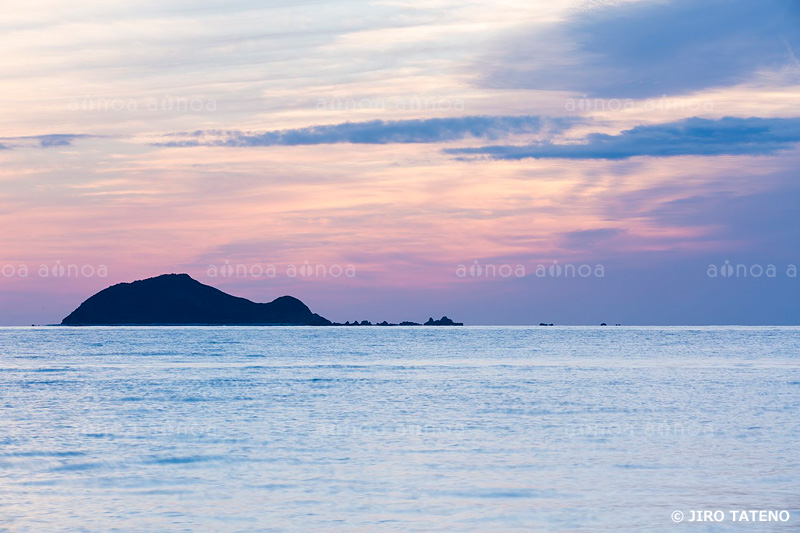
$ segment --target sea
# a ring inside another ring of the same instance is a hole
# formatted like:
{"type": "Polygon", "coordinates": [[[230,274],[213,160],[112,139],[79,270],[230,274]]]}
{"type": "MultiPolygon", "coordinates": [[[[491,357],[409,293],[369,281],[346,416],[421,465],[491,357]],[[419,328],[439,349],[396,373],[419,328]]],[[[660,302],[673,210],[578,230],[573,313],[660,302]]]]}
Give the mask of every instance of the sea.
{"type": "Polygon", "coordinates": [[[800,531],[800,327],[466,327],[46,327],[0,328],[0,531],[636,531],[800,531]]]}

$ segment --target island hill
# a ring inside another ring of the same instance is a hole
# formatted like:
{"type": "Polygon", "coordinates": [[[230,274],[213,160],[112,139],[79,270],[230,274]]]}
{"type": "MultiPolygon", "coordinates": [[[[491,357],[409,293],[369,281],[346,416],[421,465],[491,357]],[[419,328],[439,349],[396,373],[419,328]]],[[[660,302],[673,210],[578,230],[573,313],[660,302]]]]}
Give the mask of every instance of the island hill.
{"type": "MultiPolygon", "coordinates": [[[[367,321],[340,324],[331,321],[313,312],[299,299],[289,296],[282,296],[269,303],[257,303],[241,297],[236,297],[195,280],[187,274],[167,274],[130,283],[121,283],[107,288],[90,297],[60,323],[69,326],[112,325],[302,325],[325,326],[369,326],[374,325],[367,321]]],[[[423,324],[408,322],[393,324],[384,321],[374,326],[409,325],[447,326],[464,325],[443,317],[439,320],[430,319],[423,324]]]]}

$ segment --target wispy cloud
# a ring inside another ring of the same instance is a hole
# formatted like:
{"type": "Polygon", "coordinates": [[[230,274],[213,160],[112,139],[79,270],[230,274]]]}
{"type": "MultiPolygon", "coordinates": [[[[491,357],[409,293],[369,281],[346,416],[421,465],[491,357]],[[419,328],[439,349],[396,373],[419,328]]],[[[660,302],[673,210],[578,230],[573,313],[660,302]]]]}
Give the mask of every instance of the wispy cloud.
{"type": "Polygon", "coordinates": [[[0,144],[0,149],[9,149],[13,147],[35,147],[46,148],[71,146],[74,140],[78,139],[96,137],[95,135],[77,134],[44,134],[44,135],[12,137],[0,138],[0,140],[11,144],[6,145],[0,144]]]}
{"type": "Polygon", "coordinates": [[[564,23],[547,27],[536,26],[523,33],[506,37],[498,52],[482,65],[484,85],[494,87],[577,91],[594,96],[645,98],[667,94],[682,94],[710,87],[730,86],[753,80],[754,74],[761,70],[778,70],[793,64],[795,77],[799,74],[792,50],[800,49],[800,3],[783,0],[765,0],[758,2],[743,0],[674,0],[654,2],[621,2],[577,12],[564,23]]]}
{"type": "Polygon", "coordinates": [[[537,116],[467,116],[454,118],[435,118],[410,120],[353,122],[260,132],[224,131],[214,130],[175,134],[180,140],[156,143],[161,146],[181,147],[186,146],[226,146],[237,147],[309,145],[347,143],[356,144],[425,143],[456,141],[469,138],[492,140],[518,134],[538,133],[544,130],[561,132],[567,125],[575,122],[576,118],[548,118],[537,116]]]}
{"type": "Polygon", "coordinates": [[[527,158],[602,159],[623,159],[639,156],[665,157],[691,155],[766,155],[790,148],[800,141],[800,118],[723,117],[718,120],[691,118],[672,123],[638,126],[615,135],[594,133],[587,136],[584,144],[555,144],[549,141],[524,146],[500,145],[471,148],[461,148],[445,149],[446,153],[462,155],[485,155],[495,159],[513,160],[527,158]]]}
{"type": "Polygon", "coordinates": [[[567,248],[582,249],[592,248],[597,246],[612,238],[625,233],[626,230],[619,228],[600,228],[596,229],[573,231],[562,234],[562,245],[567,248]]]}

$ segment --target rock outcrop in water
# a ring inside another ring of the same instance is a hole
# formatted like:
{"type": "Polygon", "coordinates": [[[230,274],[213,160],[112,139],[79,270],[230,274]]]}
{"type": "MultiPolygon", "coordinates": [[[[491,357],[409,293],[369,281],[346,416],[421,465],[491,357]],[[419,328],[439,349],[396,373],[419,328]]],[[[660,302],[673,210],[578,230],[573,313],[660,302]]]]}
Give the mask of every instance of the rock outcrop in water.
{"type": "Polygon", "coordinates": [[[313,312],[301,301],[291,296],[283,296],[269,303],[256,303],[244,298],[236,297],[194,280],[187,274],[168,274],[131,283],[122,283],[106,288],[88,299],[62,321],[62,325],[331,325],[330,321],[313,312]]]}
{"type": "Polygon", "coordinates": [[[435,320],[431,317],[423,324],[426,326],[461,326],[464,324],[455,322],[451,319],[444,315],[441,319],[435,320]]]}
{"type": "Polygon", "coordinates": [[[384,320],[384,321],[373,324],[369,320],[356,321],[352,322],[348,321],[344,323],[332,323],[333,326],[463,326],[463,323],[453,321],[445,316],[439,320],[435,320],[431,317],[424,324],[408,321],[404,321],[399,323],[390,323],[384,320]]]}
{"type": "MultiPolygon", "coordinates": [[[[269,303],[256,303],[244,298],[236,297],[194,280],[187,274],[167,274],[130,283],[121,283],[107,288],[90,297],[62,321],[62,325],[75,326],[108,325],[256,325],[373,326],[371,322],[365,320],[342,324],[334,323],[310,310],[302,301],[290,296],[283,296],[269,303]]],[[[454,322],[445,316],[438,320],[429,319],[425,326],[459,326],[464,324],[454,322]]],[[[400,326],[421,325],[414,322],[401,322],[400,326]]],[[[393,326],[397,325],[382,321],[375,326],[393,326]]]]}

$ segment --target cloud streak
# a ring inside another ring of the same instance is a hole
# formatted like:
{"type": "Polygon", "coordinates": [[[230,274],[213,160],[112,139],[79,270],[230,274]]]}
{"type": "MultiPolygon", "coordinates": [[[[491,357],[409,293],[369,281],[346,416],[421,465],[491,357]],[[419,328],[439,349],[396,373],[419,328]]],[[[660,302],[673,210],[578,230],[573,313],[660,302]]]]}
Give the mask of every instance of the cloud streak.
{"type": "Polygon", "coordinates": [[[77,139],[96,137],[95,135],[77,134],[46,134],[42,135],[30,136],[0,138],[1,141],[11,142],[11,145],[6,145],[0,144],[0,149],[10,149],[14,146],[19,147],[32,147],[47,148],[72,146],[73,141],[77,139]]]}
{"type": "Polygon", "coordinates": [[[548,118],[524,115],[520,116],[471,116],[452,118],[438,118],[390,121],[378,120],[313,126],[302,128],[269,131],[257,133],[237,131],[199,131],[174,135],[183,139],[156,144],[169,147],[204,146],[252,147],[263,146],[289,146],[348,143],[355,144],[428,143],[455,141],[471,138],[493,140],[517,134],[531,134],[545,131],[561,131],[570,124],[576,122],[576,118],[548,118]]]}
{"type": "Polygon", "coordinates": [[[798,73],[796,53],[800,46],[800,7],[796,2],[781,0],[766,0],[756,3],[745,0],[674,0],[655,2],[625,2],[582,11],[561,24],[548,28],[535,28],[518,35],[505,38],[499,52],[478,68],[484,71],[483,84],[492,87],[579,91],[593,96],[645,98],[670,94],[683,94],[711,87],[729,86],[752,80],[754,74],[761,70],[778,70],[793,64],[796,77],[798,73]]]}
{"type": "Polygon", "coordinates": [[[567,248],[580,250],[595,247],[602,244],[611,239],[626,232],[626,230],[619,228],[600,228],[596,229],[573,231],[562,234],[562,245],[567,248]]]}
{"type": "Polygon", "coordinates": [[[725,155],[769,155],[791,148],[800,141],[800,118],[750,118],[726,117],[716,120],[695,117],[671,123],[638,126],[615,135],[594,133],[587,136],[584,144],[555,144],[549,141],[524,146],[500,145],[471,148],[444,149],[447,154],[485,156],[502,160],[515,160],[529,158],[598,159],[624,159],[640,156],[664,157],[694,155],[704,156],[725,155]]]}

